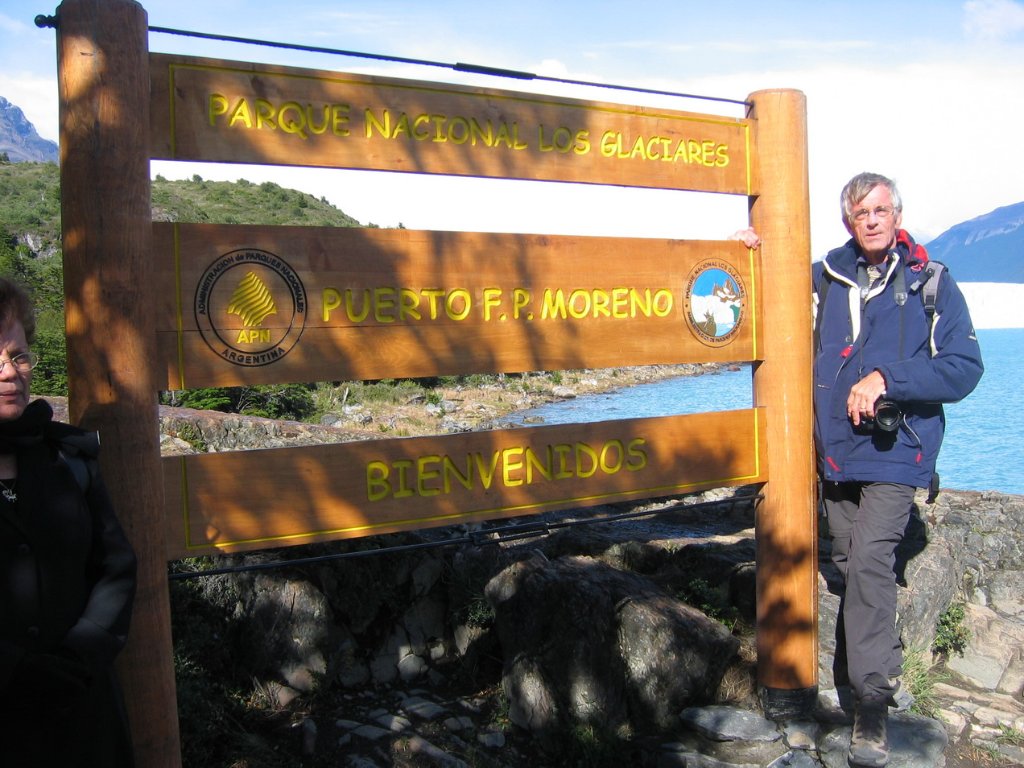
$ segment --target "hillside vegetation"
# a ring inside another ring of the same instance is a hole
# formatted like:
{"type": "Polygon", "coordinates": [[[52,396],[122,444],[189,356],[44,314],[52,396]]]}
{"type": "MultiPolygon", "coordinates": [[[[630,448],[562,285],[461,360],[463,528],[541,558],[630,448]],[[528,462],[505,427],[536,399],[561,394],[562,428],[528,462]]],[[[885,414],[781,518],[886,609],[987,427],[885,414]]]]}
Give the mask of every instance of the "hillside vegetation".
{"type": "MultiPolygon", "coordinates": [[[[35,350],[41,359],[34,375],[33,390],[35,395],[67,395],[64,329],[64,300],[60,220],[60,185],[58,165],[51,163],[0,163],[0,274],[13,276],[32,291],[38,311],[35,350]]],[[[207,181],[196,175],[189,180],[168,180],[157,176],[152,186],[153,220],[178,222],[353,227],[361,224],[325,200],[269,182],[264,183],[207,181]]],[[[292,386],[202,390],[165,396],[177,404],[232,410],[244,405],[255,415],[300,418],[312,414],[313,406],[308,387],[292,386]]]]}

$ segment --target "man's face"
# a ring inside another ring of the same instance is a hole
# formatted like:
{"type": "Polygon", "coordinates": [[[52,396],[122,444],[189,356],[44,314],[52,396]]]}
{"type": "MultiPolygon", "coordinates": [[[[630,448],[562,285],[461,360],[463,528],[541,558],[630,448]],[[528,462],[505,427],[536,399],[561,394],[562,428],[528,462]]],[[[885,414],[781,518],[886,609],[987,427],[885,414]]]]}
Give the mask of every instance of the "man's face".
{"type": "Polygon", "coordinates": [[[0,328],[0,359],[8,361],[0,372],[0,422],[12,420],[18,418],[28,405],[32,372],[19,372],[10,361],[13,357],[29,351],[23,327],[20,322],[15,322],[0,328]]]}
{"type": "Polygon", "coordinates": [[[894,209],[889,189],[883,185],[877,185],[861,200],[854,206],[849,219],[846,223],[847,228],[864,255],[870,261],[876,262],[886,255],[895,242],[897,232],[901,224],[901,212],[893,210],[890,216],[878,215],[876,209],[894,209]],[[867,215],[858,220],[858,214],[866,211],[867,215]]]}

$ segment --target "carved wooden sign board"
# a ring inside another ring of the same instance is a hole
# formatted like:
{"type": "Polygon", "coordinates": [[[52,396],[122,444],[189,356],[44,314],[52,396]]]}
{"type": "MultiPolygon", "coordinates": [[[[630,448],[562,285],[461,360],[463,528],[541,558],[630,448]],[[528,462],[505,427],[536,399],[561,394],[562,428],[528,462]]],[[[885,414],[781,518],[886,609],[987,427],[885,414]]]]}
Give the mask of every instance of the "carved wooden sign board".
{"type": "MultiPolygon", "coordinates": [[[[154,224],[158,380],[170,389],[250,384],[391,378],[759,359],[760,310],[756,257],[737,243],[395,230],[176,224],[154,224]]],[[[751,121],[460,86],[152,54],[151,151],[153,158],[294,165],[622,185],[752,194],[751,121]]],[[[170,532],[170,557],[283,545],[503,517],[766,480],[762,412],[754,410],[511,430],[163,459],[170,532]]]]}

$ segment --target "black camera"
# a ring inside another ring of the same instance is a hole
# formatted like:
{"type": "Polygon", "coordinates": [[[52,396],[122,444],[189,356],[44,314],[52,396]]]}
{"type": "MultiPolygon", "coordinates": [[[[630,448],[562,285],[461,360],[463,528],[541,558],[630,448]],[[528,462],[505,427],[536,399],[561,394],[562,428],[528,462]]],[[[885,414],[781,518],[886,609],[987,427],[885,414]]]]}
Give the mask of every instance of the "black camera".
{"type": "Polygon", "coordinates": [[[892,401],[880,398],[875,404],[874,411],[874,428],[884,432],[895,432],[899,427],[900,421],[902,417],[902,411],[898,404],[892,401]]]}
{"type": "Polygon", "coordinates": [[[880,397],[875,404],[873,418],[862,416],[859,424],[853,428],[858,434],[871,434],[875,433],[892,434],[898,431],[903,414],[902,410],[897,403],[880,397]]]}

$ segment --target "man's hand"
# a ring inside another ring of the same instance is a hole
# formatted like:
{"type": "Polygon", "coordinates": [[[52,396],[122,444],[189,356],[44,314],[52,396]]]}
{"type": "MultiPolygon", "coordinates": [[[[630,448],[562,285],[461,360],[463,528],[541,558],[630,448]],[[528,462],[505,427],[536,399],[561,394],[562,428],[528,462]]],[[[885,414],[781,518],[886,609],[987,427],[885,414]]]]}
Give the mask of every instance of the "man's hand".
{"type": "Polygon", "coordinates": [[[741,241],[748,248],[753,249],[757,249],[761,242],[759,235],[755,231],[751,226],[745,229],[736,231],[727,239],[741,241]]]}
{"type": "Polygon", "coordinates": [[[847,413],[854,426],[859,426],[863,419],[874,419],[874,411],[875,403],[886,393],[886,382],[880,371],[874,370],[855,384],[850,391],[847,403],[847,413]]]}

